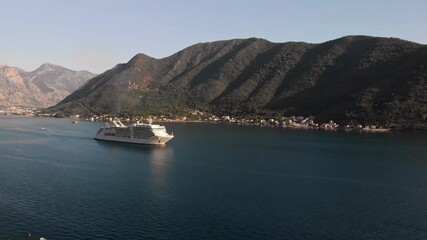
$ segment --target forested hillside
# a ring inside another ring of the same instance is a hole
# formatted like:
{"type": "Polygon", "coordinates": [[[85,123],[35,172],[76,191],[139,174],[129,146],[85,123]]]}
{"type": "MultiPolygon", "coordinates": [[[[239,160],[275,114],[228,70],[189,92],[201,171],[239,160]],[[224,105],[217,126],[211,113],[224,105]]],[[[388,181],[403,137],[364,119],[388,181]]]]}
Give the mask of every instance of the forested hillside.
{"type": "Polygon", "coordinates": [[[109,113],[114,114],[179,114],[194,109],[210,112],[216,114],[251,115],[273,112],[286,115],[314,116],[320,120],[333,119],[341,123],[356,122],[366,124],[382,123],[391,126],[418,127],[426,125],[427,109],[427,46],[394,38],[384,38],[364,36],[349,36],[319,44],[312,44],[300,42],[274,43],[261,39],[240,39],[196,44],[168,57],[161,59],[155,59],[139,53],[126,64],[121,64],[93,78],[84,86],[66,98],[50,111],[59,111],[64,113],[97,114],[109,113]]]}

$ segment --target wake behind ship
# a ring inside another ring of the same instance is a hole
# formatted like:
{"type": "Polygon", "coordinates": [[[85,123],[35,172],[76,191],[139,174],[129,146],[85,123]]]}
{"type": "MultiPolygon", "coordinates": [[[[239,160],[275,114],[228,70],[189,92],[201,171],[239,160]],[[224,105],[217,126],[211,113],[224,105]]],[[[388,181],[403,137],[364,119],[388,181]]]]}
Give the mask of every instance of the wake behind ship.
{"type": "Polygon", "coordinates": [[[159,125],[148,123],[150,124],[140,123],[138,122],[129,126],[125,126],[124,124],[119,121],[113,121],[114,126],[107,125],[101,128],[97,133],[95,139],[98,140],[112,141],[129,143],[140,144],[159,145],[163,145],[174,137],[173,134],[168,134],[165,127],[159,125]]]}

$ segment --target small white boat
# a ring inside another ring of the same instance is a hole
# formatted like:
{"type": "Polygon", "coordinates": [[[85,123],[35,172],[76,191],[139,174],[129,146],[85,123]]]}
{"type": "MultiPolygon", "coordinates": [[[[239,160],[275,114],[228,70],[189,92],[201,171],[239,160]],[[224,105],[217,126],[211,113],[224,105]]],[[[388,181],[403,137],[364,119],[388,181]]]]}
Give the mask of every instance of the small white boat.
{"type": "Polygon", "coordinates": [[[128,143],[140,144],[159,145],[163,145],[174,137],[173,134],[168,134],[165,127],[159,125],[148,123],[150,124],[140,123],[138,122],[129,126],[125,126],[124,124],[119,121],[113,121],[114,126],[109,126],[108,124],[100,129],[97,133],[95,139],[98,140],[112,141],[128,143]]]}

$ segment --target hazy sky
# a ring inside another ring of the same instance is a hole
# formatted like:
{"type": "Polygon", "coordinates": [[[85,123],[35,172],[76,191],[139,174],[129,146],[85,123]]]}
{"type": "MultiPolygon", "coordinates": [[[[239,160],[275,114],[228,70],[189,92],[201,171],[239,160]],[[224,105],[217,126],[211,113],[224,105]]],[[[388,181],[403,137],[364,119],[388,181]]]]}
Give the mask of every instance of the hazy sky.
{"type": "Polygon", "coordinates": [[[346,35],[369,35],[400,38],[421,43],[427,43],[427,0],[310,0],[291,1],[267,0],[178,0],[174,1],[158,0],[147,1],[141,0],[0,0],[0,64],[19,67],[30,72],[43,63],[48,62],[76,70],[87,70],[97,73],[101,73],[119,63],[126,62],[137,53],[143,53],[158,58],[163,58],[195,43],[237,38],[260,37],[274,42],[301,41],[319,43],[346,35]]]}

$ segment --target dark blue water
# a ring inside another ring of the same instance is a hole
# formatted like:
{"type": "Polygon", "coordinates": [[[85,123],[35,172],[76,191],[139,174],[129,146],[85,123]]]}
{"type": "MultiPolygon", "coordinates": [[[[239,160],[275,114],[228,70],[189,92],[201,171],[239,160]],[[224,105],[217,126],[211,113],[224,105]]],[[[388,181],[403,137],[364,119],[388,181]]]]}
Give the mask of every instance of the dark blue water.
{"type": "Polygon", "coordinates": [[[279,129],[208,124],[165,124],[169,132],[173,131],[176,136],[165,148],[105,143],[92,140],[101,123],[81,122],[73,124],[67,119],[26,118],[0,116],[0,239],[27,239],[30,232],[35,240],[41,236],[51,239],[314,239],[427,239],[427,135],[423,133],[368,134],[308,131],[294,131],[279,129]]]}

